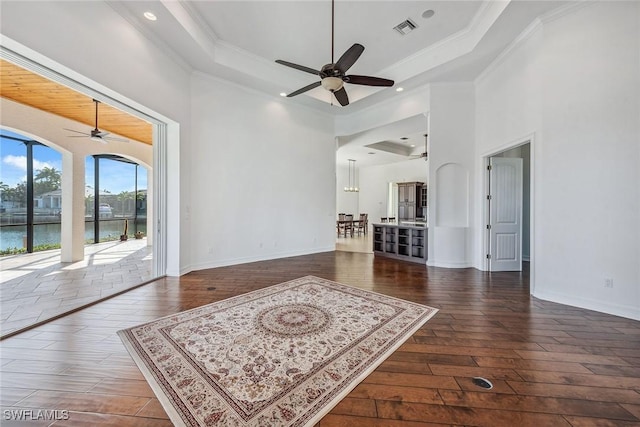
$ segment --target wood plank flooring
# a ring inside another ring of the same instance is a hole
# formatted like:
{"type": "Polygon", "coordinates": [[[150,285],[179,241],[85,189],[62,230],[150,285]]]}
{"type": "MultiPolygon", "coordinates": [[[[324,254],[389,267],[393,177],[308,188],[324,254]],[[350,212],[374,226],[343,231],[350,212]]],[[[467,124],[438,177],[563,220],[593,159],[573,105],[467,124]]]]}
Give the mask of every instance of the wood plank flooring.
{"type": "Polygon", "coordinates": [[[390,427],[459,425],[472,426],[640,426],[640,322],[530,298],[527,273],[487,273],[469,269],[456,270],[432,268],[357,253],[333,252],[199,271],[177,278],[165,278],[0,342],[0,423],[4,426],[167,426],[172,424],[116,334],[118,330],[160,317],[309,274],[440,308],[439,312],[319,422],[319,426],[390,427]],[[68,410],[68,420],[9,421],[18,410],[68,410]],[[471,382],[474,376],[487,377],[495,386],[491,391],[480,388],[471,382]]]}

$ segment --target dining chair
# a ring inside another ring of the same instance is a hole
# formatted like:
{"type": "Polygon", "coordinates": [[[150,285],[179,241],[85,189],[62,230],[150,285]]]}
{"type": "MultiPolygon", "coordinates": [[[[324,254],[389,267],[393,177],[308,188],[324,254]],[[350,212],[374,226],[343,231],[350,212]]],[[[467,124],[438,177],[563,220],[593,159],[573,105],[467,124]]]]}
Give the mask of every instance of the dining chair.
{"type": "Polygon", "coordinates": [[[354,225],[358,235],[359,237],[362,230],[366,236],[367,230],[368,226],[367,222],[368,214],[363,214],[361,213],[359,218],[360,219],[356,221],[354,225]]]}
{"type": "Polygon", "coordinates": [[[344,220],[344,234],[345,238],[348,230],[350,234],[352,238],[353,236],[354,231],[353,220],[353,215],[351,214],[346,214],[344,220]]]}
{"type": "MultiPolygon", "coordinates": [[[[344,230],[345,213],[339,213],[338,215],[338,219],[336,223],[338,237],[340,237],[341,231],[343,228],[344,230]]],[[[345,236],[346,238],[346,233],[345,236]]]]}

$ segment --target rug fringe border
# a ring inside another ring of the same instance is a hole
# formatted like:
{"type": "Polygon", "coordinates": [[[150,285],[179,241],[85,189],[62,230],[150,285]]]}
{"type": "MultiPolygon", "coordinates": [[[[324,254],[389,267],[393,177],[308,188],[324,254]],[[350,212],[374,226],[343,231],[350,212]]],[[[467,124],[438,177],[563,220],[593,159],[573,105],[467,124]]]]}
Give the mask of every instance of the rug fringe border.
{"type": "Polygon", "coordinates": [[[188,427],[180,414],[175,408],[173,404],[167,396],[160,386],[158,380],[153,375],[135,349],[126,335],[126,330],[120,330],[117,333],[130,355],[145,378],[146,381],[151,388],[162,407],[167,413],[171,422],[177,427],[188,427]]]}

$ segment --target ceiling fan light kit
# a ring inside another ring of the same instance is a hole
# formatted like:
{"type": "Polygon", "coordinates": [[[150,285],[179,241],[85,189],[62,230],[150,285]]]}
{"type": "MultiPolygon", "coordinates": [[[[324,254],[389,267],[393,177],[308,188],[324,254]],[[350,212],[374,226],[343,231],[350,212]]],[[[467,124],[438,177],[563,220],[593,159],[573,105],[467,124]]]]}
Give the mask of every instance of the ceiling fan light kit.
{"type": "Polygon", "coordinates": [[[326,77],[321,80],[321,84],[323,88],[332,92],[334,92],[337,90],[341,89],[343,86],[343,82],[340,78],[336,77],[326,77]]]}
{"type": "Polygon", "coordinates": [[[288,67],[319,76],[322,80],[319,82],[315,82],[288,94],[287,97],[292,97],[308,91],[317,87],[321,86],[332,93],[341,106],[345,106],[349,104],[349,99],[343,83],[371,86],[389,87],[394,85],[394,81],[387,79],[376,77],[356,75],[346,75],[347,71],[358,59],[365,49],[363,45],[355,43],[334,63],[334,23],[335,17],[334,8],[334,0],[332,0],[332,10],[331,63],[324,65],[319,71],[312,68],[282,60],[276,60],[275,62],[288,67]]]}

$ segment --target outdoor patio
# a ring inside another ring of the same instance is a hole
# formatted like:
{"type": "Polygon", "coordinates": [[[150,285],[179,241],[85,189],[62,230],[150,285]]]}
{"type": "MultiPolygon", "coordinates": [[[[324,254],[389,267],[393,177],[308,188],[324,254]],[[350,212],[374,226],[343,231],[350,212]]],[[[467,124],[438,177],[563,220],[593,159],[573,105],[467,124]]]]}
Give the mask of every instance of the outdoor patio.
{"type": "Polygon", "coordinates": [[[85,256],[82,261],[67,263],[60,263],[60,250],[52,250],[4,257],[0,258],[0,328],[2,337],[11,333],[53,318],[152,279],[152,248],[147,245],[147,238],[129,240],[124,242],[114,241],[85,246],[85,256]]]}

